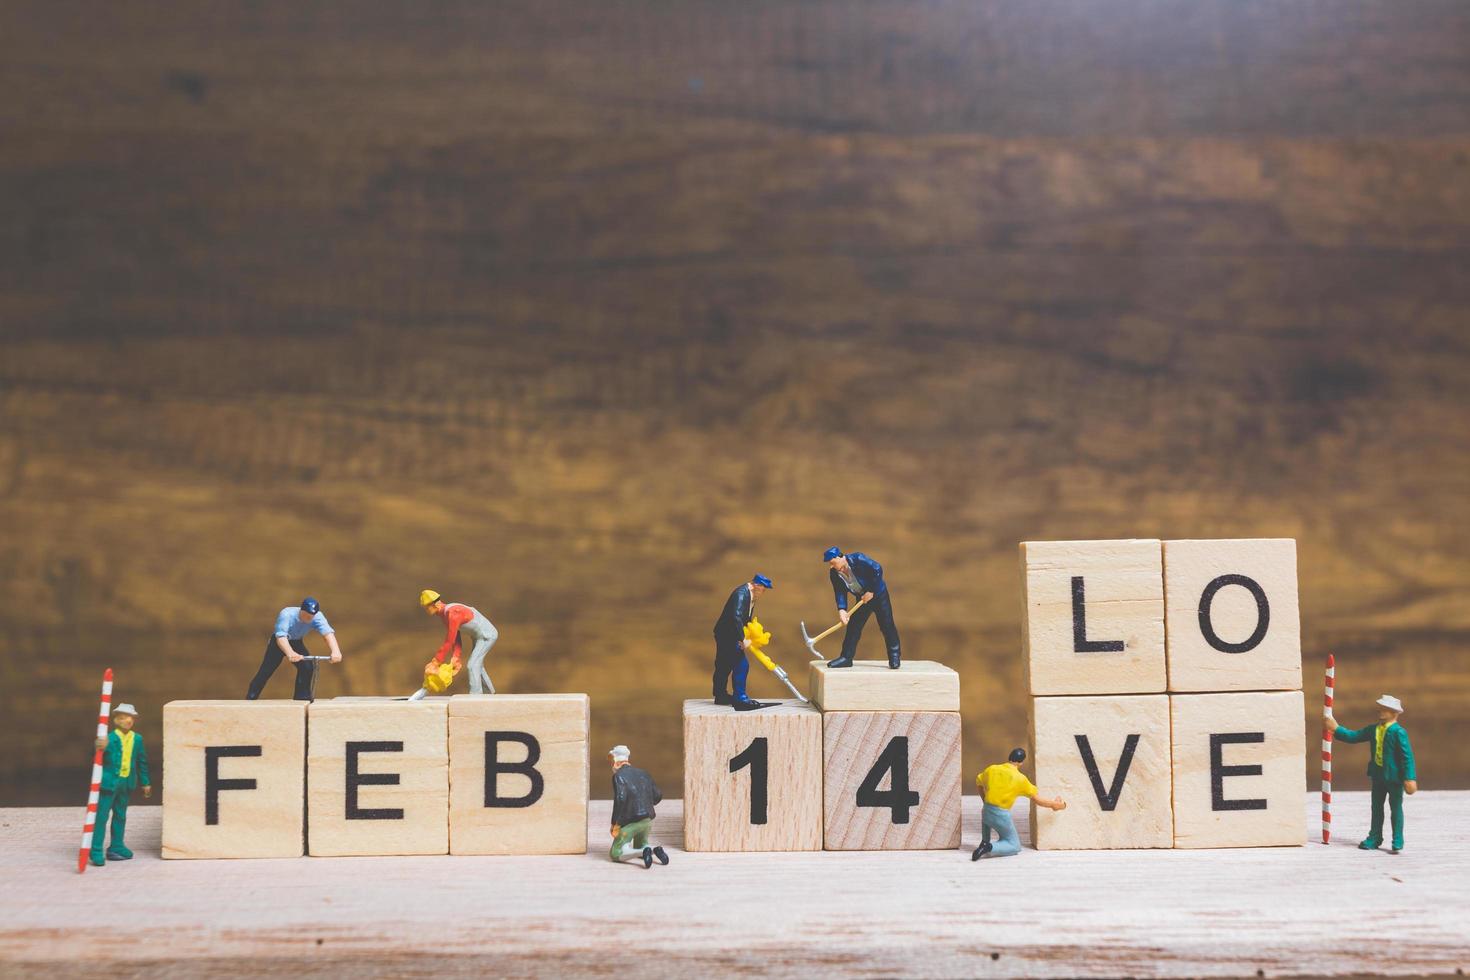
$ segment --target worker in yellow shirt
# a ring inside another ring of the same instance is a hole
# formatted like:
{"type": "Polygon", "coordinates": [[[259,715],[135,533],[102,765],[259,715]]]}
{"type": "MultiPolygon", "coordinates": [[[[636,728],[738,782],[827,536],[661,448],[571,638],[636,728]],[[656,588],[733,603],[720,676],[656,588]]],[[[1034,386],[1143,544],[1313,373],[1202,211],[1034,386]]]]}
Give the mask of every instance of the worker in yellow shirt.
{"type": "Polygon", "coordinates": [[[1018,797],[1031,797],[1037,805],[1057,811],[1066,809],[1066,803],[1061,799],[1046,799],[1037,795],[1038,790],[1020,770],[1019,765],[1027,759],[1024,748],[1015,748],[1011,752],[1006,763],[991,765],[978,775],[976,781],[984,800],[982,823],[984,831],[983,842],[973,851],[972,860],[977,860],[989,853],[997,857],[1015,855],[1021,850],[1019,838],[1010,814],[1010,809],[1018,797]],[[995,845],[991,843],[992,833],[999,838],[995,845]]]}

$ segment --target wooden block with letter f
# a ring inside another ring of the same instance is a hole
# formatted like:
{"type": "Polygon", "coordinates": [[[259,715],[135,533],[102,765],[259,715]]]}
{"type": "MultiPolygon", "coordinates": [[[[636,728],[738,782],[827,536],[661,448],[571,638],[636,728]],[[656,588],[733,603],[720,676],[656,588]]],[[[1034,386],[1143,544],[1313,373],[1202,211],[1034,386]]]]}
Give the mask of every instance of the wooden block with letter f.
{"type": "Polygon", "coordinates": [[[822,715],[814,708],[789,699],[759,711],[739,712],[705,699],[684,702],[684,844],[687,851],[753,851],[818,850],[822,849],[822,715]]]}

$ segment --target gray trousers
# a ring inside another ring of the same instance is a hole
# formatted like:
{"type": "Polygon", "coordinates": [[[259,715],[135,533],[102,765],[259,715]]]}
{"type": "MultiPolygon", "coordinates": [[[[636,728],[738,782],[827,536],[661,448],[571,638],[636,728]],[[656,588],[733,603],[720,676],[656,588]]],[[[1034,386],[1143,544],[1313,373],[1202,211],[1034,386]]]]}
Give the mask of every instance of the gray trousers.
{"type": "Polygon", "coordinates": [[[498,638],[498,631],[482,615],[468,624],[478,627],[477,632],[472,632],[475,642],[468,659],[469,682],[471,694],[495,694],[495,688],[484,666],[485,659],[498,638]]]}

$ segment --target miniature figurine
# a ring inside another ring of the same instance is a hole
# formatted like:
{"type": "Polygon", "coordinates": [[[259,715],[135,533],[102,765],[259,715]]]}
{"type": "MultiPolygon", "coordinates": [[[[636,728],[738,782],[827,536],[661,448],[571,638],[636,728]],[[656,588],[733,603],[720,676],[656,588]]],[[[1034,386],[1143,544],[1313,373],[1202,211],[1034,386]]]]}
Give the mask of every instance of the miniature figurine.
{"type": "Polygon", "coordinates": [[[641,857],[645,869],[650,868],[655,859],[662,865],[669,865],[669,857],[662,846],[650,843],[649,834],[655,814],[655,804],[661,802],[661,794],[648,772],[629,764],[630,751],[626,745],[616,745],[609,752],[612,771],[613,799],[610,859],[616,863],[621,863],[630,844],[632,857],[641,857]]]}
{"type": "Polygon", "coordinates": [[[484,666],[485,658],[498,639],[498,631],[485,615],[473,607],[460,603],[446,603],[439,592],[426,588],[419,596],[420,605],[427,614],[440,617],[445,622],[447,630],[446,639],[435,655],[425,666],[426,685],[409,700],[417,700],[429,693],[429,688],[436,686],[432,679],[437,674],[443,681],[443,667],[446,656],[450,656],[451,675],[440,690],[447,686],[461,669],[462,646],[460,637],[461,631],[473,638],[474,642],[468,662],[470,690],[472,694],[495,693],[495,688],[484,666]]]}
{"type": "Polygon", "coordinates": [[[1031,797],[1037,805],[1060,812],[1068,806],[1063,799],[1046,799],[1037,795],[1038,790],[1019,769],[1019,765],[1026,760],[1026,751],[1019,747],[1012,750],[1006,763],[991,765],[977,776],[977,784],[983,795],[982,825],[984,830],[982,843],[973,851],[972,860],[977,860],[988,854],[998,857],[1016,855],[1022,848],[1009,810],[1019,796],[1031,797]],[[991,844],[992,833],[999,838],[995,844],[991,844]]]}
{"type": "Polygon", "coordinates": [[[278,615],[274,632],[268,641],[260,668],[250,683],[246,696],[246,700],[256,700],[284,657],[296,666],[296,677],[293,699],[307,701],[314,700],[315,676],[319,660],[311,659],[304,642],[305,635],[313,629],[325,637],[330,651],[330,662],[341,662],[342,655],[334,631],[323,614],[316,599],[309,596],[302,600],[300,606],[283,608],[278,615]]]}
{"type": "Polygon", "coordinates": [[[1404,708],[1396,697],[1384,694],[1377,702],[1379,721],[1377,725],[1354,730],[1340,726],[1329,712],[1324,719],[1324,728],[1337,740],[1349,743],[1374,742],[1367,769],[1371,782],[1371,822],[1369,834],[1358,846],[1365,850],[1377,850],[1383,842],[1384,801],[1386,797],[1391,807],[1392,854],[1399,854],[1404,848],[1403,794],[1413,795],[1417,790],[1415,759],[1407,732],[1397,721],[1404,708]]]}
{"type": "Polygon", "coordinates": [[[893,617],[890,595],[879,563],[859,551],[846,555],[835,545],[823,553],[823,561],[830,566],[829,575],[840,620],[847,627],[840,656],[828,663],[830,668],[844,668],[853,666],[853,658],[866,620],[876,611],[879,625],[887,645],[888,667],[898,670],[901,664],[900,638],[893,617]],[[860,597],[861,601],[850,613],[847,608],[849,596],[860,597]]]}
{"type": "Polygon", "coordinates": [[[746,634],[746,626],[754,618],[754,602],[766,589],[773,588],[771,579],[761,574],[755,574],[749,582],[742,584],[732,591],[713,629],[716,646],[713,675],[713,698],[716,704],[731,706],[735,711],[757,710],[771,705],[750,699],[746,692],[746,682],[749,671],[749,664],[746,653],[754,643],[746,634]],[[733,694],[728,688],[733,682],[733,694]]]}
{"type": "Polygon", "coordinates": [[[94,833],[90,854],[91,866],[104,866],[107,859],[120,861],[132,859],[133,853],[125,844],[126,819],[131,791],[141,784],[145,798],[151,798],[152,790],[146,750],[142,737],[132,730],[137,714],[132,704],[119,704],[113,714],[114,729],[106,737],[97,739],[96,746],[104,750],[101,779],[94,833]],[[109,813],[111,817],[111,842],[104,849],[109,813]]]}

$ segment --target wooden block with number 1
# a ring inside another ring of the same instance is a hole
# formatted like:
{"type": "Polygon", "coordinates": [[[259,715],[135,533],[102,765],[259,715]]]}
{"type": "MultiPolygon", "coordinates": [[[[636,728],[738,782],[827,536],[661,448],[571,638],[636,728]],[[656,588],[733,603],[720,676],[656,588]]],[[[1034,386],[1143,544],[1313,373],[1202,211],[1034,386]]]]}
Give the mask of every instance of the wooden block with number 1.
{"type": "Polygon", "coordinates": [[[827,850],[911,850],[953,848],[959,846],[961,827],[961,725],[959,712],[831,711],[824,713],[824,843],[827,850]]]}

